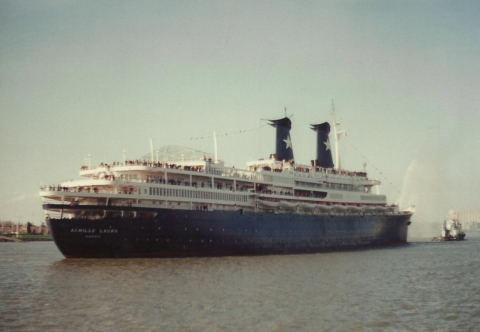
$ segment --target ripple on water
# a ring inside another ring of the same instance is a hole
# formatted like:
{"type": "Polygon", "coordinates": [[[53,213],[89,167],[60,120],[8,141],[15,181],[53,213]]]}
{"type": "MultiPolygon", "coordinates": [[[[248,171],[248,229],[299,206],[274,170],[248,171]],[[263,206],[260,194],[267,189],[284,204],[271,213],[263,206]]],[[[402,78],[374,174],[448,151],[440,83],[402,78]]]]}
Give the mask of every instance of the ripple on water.
{"type": "Polygon", "coordinates": [[[64,330],[229,331],[333,331],[474,330],[480,325],[480,261],[477,256],[480,248],[480,238],[452,246],[435,243],[415,243],[402,247],[335,253],[281,256],[171,259],[67,260],[62,258],[52,243],[0,244],[0,330],[24,331],[49,330],[64,330]]]}

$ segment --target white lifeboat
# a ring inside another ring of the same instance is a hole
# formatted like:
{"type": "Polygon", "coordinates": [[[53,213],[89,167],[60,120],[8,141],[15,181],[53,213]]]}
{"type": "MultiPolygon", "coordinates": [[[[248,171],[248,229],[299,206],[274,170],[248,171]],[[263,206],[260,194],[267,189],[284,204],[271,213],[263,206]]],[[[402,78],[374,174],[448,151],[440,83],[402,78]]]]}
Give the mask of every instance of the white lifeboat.
{"type": "Polygon", "coordinates": [[[332,210],[333,206],[329,205],[326,205],[320,204],[319,203],[318,208],[323,211],[328,211],[332,210]]]}
{"type": "Polygon", "coordinates": [[[260,200],[260,204],[262,207],[271,208],[278,208],[279,204],[280,203],[276,202],[262,200],[261,202],[260,200]]]}
{"type": "Polygon", "coordinates": [[[394,212],[395,210],[395,206],[387,206],[386,209],[388,212],[394,212]]]}
{"type": "Polygon", "coordinates": [[[298,205],[299,204],[292,202],[283,201],[279,202],[279,204],[280,208],[287,209],[295,209],[298,205]]]}
{"type": "Polygon", "coordinates": [[[351,211],[355,212],[359,212],[363,211],[363,208],[359,206],[355,206],[351,205],[352,206],[348,206],[348,209],[351,211]]]}
{"type": "Polygon", "coordinates": [[[348,210],[349,207],[348,206],[340,205],[334,205],[333,208],[334,210],[339,211],[344,211],[348,210]]]}
{"type": "Polygon", "coordinates": [[[303,210],[313,210],[317,208],[318,206],[317,204],[307,203],[301,202],[303,203],[299,203],[299,208],[303,210]]]}
{"type": "Polygon", "coordinates": [[[388,207],[386,206],[376,206],[376,210],[380,212],[384,212],[388,210],[388,207]]]}

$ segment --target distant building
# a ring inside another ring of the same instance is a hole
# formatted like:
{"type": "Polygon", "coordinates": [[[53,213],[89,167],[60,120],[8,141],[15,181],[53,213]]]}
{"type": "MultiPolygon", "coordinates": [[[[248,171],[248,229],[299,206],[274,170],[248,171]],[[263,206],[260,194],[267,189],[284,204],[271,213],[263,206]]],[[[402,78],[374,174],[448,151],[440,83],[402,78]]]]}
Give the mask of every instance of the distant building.
{"type": "Polygon", "coordinates": [[[49,234],[48,228],[45,224],[41,223],[43,224],[40,227],[40,234],[45,235],[49,234]]]}
{"type": "Polygon", "coordinates": [[[39,234],[44,235],[49,234],[48,228],[44,223],[40,226],[34,225],[29,222],[27,224],[19,223],[15,223],[11,221],[0,221],[0,234],[4,235],[19,234],[39,234]]]}
{"type": "Polygon", "coordinates": [[[49,234],[48,229],[48,228],[43,222],[41,226],[37,226],[30,223],[30,222],[28,223],[27,224],[27,230],[26,234],[33,234],[44,235],[49,234]]]}
{"type": "Polygon", "coordinates": [[[462,224],[462,228],[465,230],[476,231],[480,231],[480,210],[476,210],[472,211],[465,211],[457,212],[458,217],[462,224]]]}
{"type": "Polygon", "coordinates": [[[17,234],[22,234],[26,233],[26,229],[25,229],[23,224],[19,223],[15,223],[11,221],[0,221],[0,234],[4,235],[17,234]]]}

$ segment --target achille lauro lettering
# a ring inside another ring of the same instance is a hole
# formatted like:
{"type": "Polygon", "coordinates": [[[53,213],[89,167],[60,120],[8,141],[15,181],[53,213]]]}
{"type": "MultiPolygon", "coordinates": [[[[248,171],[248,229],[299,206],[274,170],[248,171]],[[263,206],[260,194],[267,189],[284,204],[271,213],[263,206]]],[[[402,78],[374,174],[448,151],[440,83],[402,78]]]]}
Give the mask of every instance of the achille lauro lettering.
{"type": "MultiPolygon", "coordinates": [[[[72,233],[97,233],[97,230],[95,229],[73,229],[73,228],[69,231],[72,233]]],[[[118,230],[116,229],[102,229],[98,230],[98,233],[103,234],[109,234],[118,233],[118,230]]]]}

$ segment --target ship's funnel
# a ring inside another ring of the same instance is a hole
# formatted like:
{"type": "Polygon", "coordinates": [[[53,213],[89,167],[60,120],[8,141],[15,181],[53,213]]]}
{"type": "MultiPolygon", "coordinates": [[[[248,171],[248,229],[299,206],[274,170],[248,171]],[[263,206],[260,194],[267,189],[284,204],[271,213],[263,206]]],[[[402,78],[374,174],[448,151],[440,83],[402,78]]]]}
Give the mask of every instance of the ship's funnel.
{"type": "Polygon", "coordinates": [[[270,125],[276,128],[276,152],[275,159],[279,161],[290,161],[294,159],[292,144],[290,137],[291,121],[289,118],[285,117],[285,118],[277,120],[270,120],[270,125]]]}
{"type": "Polygon", "coordinates": [[[332,168],[334,167],[330,145],[328,136],[330,132],[330,124],[327,122],[315,125],[310,125],[312,126],[312,130],[316,131],[317,135],[317,153],[316,160],[312,162],[317,166],[325,168],[332,168]]]}

